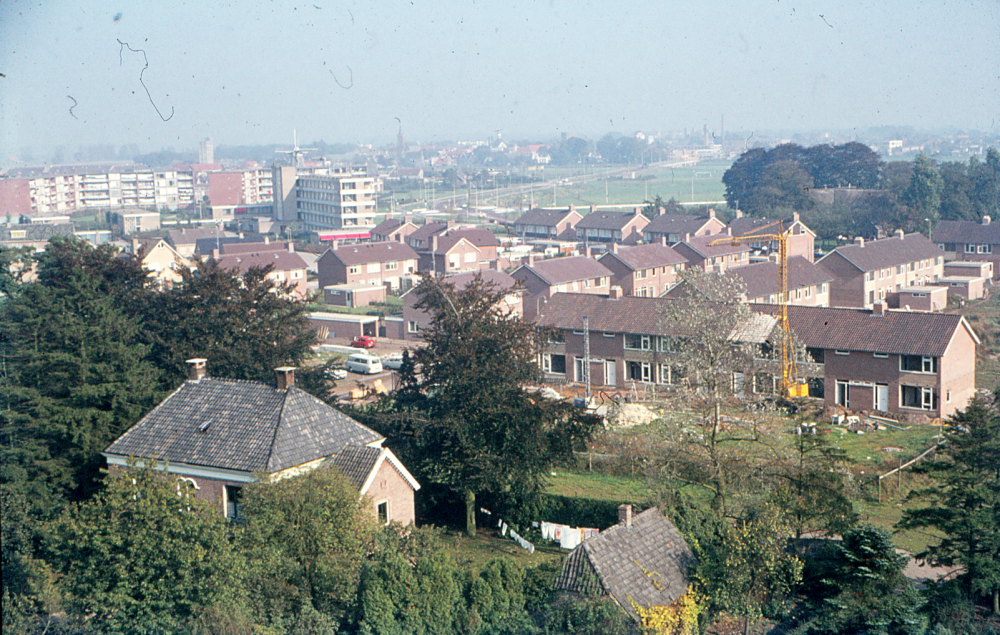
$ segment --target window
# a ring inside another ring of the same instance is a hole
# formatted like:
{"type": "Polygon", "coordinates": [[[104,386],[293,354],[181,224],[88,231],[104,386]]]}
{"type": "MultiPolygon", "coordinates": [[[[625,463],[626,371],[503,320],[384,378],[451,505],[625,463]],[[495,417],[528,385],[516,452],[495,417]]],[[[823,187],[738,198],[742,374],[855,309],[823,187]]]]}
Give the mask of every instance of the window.
{"type": "Polygon", "coordinates": [[[418,333],[418,325],[415,320],[411,320],[407,322],[407,329],[408,333],[418,333]]]}
{"type": "Polygon", "coordinates": [[[677,352],[678,348],[678,343],[675,338],[666,336],[658,337],[658,350],[661,352],[677,352]]]}
{"type": "Polygon", "coordinates": [[[685,376],[685,372],[683,367],[678,365],[660,364],[659,381],[661,384],[674,385],[678,385],[682,383],[685,376]]]}
{"type": "Polygon", "coordinates": [[[348,273],[351,274],[355,274],[359,273],[360,269],[360,267],[355,265],[356,266],[349,266],[348,269],[348,273]]]}
{"type": "Polygon", "coordinates": [[[10,233],[12,239],[22,239],[26,237],[26,230],[12,230],[10,233]]]}
{"type": "Polygon", "coordinates": [[[603,337],[607,338],[611,338],[615,337],[615,334],[610,332],[604,332],[603,335],[603,337]]]}
{"type": "Polygon", "coordinates": [[[544,354],[542,359],[543,371],[549,373],[565,375],[566,369],[565,355],[549,354],[544,354]]]}
{"type": "Polygon", "coordinates": [[[992,254],[992,245],[988,244],[983,244],[978,246],[978,254],[992,254]]]}
{"type": "Polygon", "coordinates": [[[825,349],[819,348],[807,347],[805,352],[806,356],[806,363],[824,364],[824,357],[825,349]]]}
{"type": "Polygon", "coordinates": [[[901,407],[914,408],[926,410],[932,410],[937,408],[937,396],[932,387],[922,386],[909,386],[901,385],[900,390],[901,407]]]}
{"type": "Polygon", "coordinates": [[[224,501],[226,512],[226,517],[233,520],[238,520],[242,518],[242,506],[241,502],[242,494],[242,489],[240,486],[228,485],[224,485],[224,501]]]}
{"type": "Polygon", "coordinates": [[[898,266],[897,267],[897,274],[903,274],[905,270],[905,269],[904,265],[900,265],[898,266]]]}
{"type": "Polygon", "coordinates": [[[646,351],[651,350],[651,340],[650,336],[642,335],[625,334],[624,339],[624,348],[627,350],[641,350],[646,351]]]}
{"type": "Polygon", "coordinates": [[[872,354],[874,358],[885,359],[889,358],[887,353],[882,353],[876,352],[872,354]]]}
{"type": "Polygon", "coordinates": [[[965,253],[969,253],[971,254],[976,252],[976,245],[974,244],[966,244],[965,247],[965,253]]]}
{"type": "Polygon", "coordinates": [[[627,381],[652,382],[652,373],[651,364],[646,362],[625,361],[625,377],[627,381]]]}
{"type": "Polygon", "coordinates": [[[932,374],[936,374],[938,370],[937,358],[929,356],[905,355],[900,355],[900,371],[906,372],[932,374]]]}
{"type": "Polygon", "coordinates": [[[385,263],[385,270],[388,271],[393,271],[398,269],[398,262],[387,262],[389,263],[385,263]]]}
{"type": "Polygon", "coordinates": [[[378,523],[381,525],[387,525],[389,522],[388,501],[384,501],[377,504],[376,508],[378,523]]]}
{"type": "Polygon", "coordinates": [[[835,354],[837,355],[848,356],[850,355],[850,351],[846,350],[835,350],[835,354]]]}
{"type": "Polygon", "coordinates": [[[576,357],[575,360],[575,369],[574,367],[575,375],[574,380],[578,382],[587,382],[589,379],[588,369],[586,364],[584,358],[576,357]]]}

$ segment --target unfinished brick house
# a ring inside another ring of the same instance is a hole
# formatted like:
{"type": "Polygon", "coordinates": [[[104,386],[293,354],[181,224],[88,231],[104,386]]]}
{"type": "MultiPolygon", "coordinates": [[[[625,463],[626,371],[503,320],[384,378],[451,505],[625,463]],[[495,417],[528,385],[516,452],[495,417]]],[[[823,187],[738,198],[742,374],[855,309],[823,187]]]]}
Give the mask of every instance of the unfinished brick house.
{"type": "MultiPolygon", "coordinates": [[[[735,237],[740,237],[763,234],[781,234],[787,232],[787,254],[789,258],[799,256],[804,258],[810,262],[814,262],[815,244],[815,233],[802,222],[798,213],[794,213],[791,219],[782,220],[770,218],[748,217],[743,215],[741,211],[736,211],[736,218],[728,225],[728,233],[735,237]]],[[[777,241],[766,241],[748,243],[753,250],[769,253],[780,253],[780,247],[777,241]]]]}
{"type": "Polygon", "coordinates": [[[205,377],[205,359],[189,360],[189,379],[107,448],[103,453],[111,469],[126,469],[131,458],[156,460],[156,467],[178,480],[178,487],[190,488],[196,498],[214,503],[226,518],[239,518],[241,489],[264,473],[272,481],[323,467],[337,468],[358,491],[359,496],[369,501],[371,514],[382,525],[394,520],[405,525],[415,521],[414,493],[420,486],[390,450],[382,447],[385,438],[293,385],[295,368],[276,368],[276,384],[205,377]]]}
{"type": "Polygon", "coordinates": [[[932,234],[933,240],[945,253],[950,260],[988,262],[992,264],[993,280],[1000,280],[1000,224],[993,223],[990,216],[984,215],[980,222],[968,221],[940,221],[934,229],[932,234]]]}

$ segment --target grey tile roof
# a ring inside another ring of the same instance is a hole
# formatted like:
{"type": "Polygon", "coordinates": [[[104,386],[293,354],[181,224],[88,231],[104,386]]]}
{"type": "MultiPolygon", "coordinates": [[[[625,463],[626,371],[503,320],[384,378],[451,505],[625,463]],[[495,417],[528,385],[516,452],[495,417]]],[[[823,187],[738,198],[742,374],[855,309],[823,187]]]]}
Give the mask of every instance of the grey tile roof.
{"type": "Polygon", "coordinates": [[[637,214],[633,213],[610,212],[594,211],[583,217],[576,225],[576,229],[603,229],[620,230],[636,218],[637,214]]]}
{"type": "Polygon", "coordinates": [[[710,245],[716,241],[723,240],[728,236],[720,234],[696,237],[692,237],[688,240],[682,241],[677,244],[686,246],[697,254],[705,258],[728,255],[751,251],[750,246],[743,244],[734,244],[730,241],[721,242],[717,245],[710,245]]]}
{"type": "Polygon", "coordinates": [[[965,221],[940,221],[934,229],[932,235],[935,243],[964,243],[1000,245],[1000,222],[991,222],[985,225],[981,222],[965,221]]]}
{"type": "Polygon", "coordinates": [[[72,223],[54,224],[47,224],[39,223],[37,224],[28,224],[6,225],[0,226],[0,240],[6,243],[13,244],[20,242],[37,242],[46,241],[55,236],[70,236],[74,235],[74,226],[72,223]],[[12,232],[25,232],[24,238],[12,238],[12,232]]]}
{"type": "Polygon", "coordinates": [[[686,593],[689,581],[687,572],[696,562],[694,555],[675,526],[654,507],[634,516],[631,527],[619,524],[605,530],[581,543],[569,556],[560,575],[553,584],[554,588],[582,592],[588,590],[588,571],[595,573],[604,591],[611,595],[633,619],[639,619],[632,605],[632,601],[645,608],[669,605],[686,593]]]}
{"type": "Polygon", "coordinates": [[[523,267],[533,272],[550,285],[554,285],[607,276],[613,276],[613,272],[593,258],[585,256],[569,256],[549,259],[536,262],[532,265],[523,265],[523,267]]]}
{"type": "Polygon", "coordinates": [[[796,224],[800,225],[803,230],[816,235],[801,220],[789,219],[783,219],[780,227],[776,224],[779,219],[770,218],[748,217],[744,217],[732,220],[728,226],[733,236],[742,236],[751,235],[759,233],[770,233],[777,234],[781,231],[787,231],[796,224]]]}
{"type": "MultiPolygon", "coordinates": [[[[796,338],[808,347],[841,350],[940,357],[944,354],[954,335],[961,328],[972,330],[960,315],[889,310],[883,315],[874,315],[871,309],[830,308],[802,306],[788,306],[789,325],[796,338]]],[[[777,316],[780,310],[777,305],[753,304],[752,309],[756,312],[777,316]]]]}
{"type": "Polygon", "coordinates": [[[935,244],[919,233],[912,233],[900,238],[895,236],[875,241],[867,241],[862,245],[853,244],[839,246],[816,263],[822,266],[825,260],[840,256],[863,272],[874,271],[920,260],[944,256],[944,252],[935,244]]]}
{"type": "Polygon", "coordinates": [[[327,462],[337,468],[355,489],[360,490],[375,466],[384,449],[367,446],[348,446],[336,455],[330,458],[327,462]]]}
{"type": "Polygon", "coordinates": [[[671,214],[661,214],[654,217],[644,229],[644,233],[665,234],[678,234],[682,236],[688,233],[693,235],[702,228],[710,220],[710,216],[702,216],[671,214]]]}
{"type": "Polygon", "coordinates": [[[431,236],[445,231],[448,227],[446,223],[438,222],[427,222],[409,235],[407,237],[407,241],[425,241],[429,244],[431,236]]]}
{"type": "Polygon", "coordinates": [[[344,246],[334,250],[329,250],[323,255],[329,254],[347,266],[407,260],[418,260],[418,255],[408,244],[392,241],[365,243],[344,246]]]}
{"type": "Polygon", "coordinates": [[[217,379],[205,377],[198,381],[187,381],[108,447],[104,452],[126,457],[131,456],[246,472],[264,471],[271,473],[336,454],[349,445],[365,445],[383,440],[381,436],[293,385],[286,391],[276,390],[274,386],[260,382],[217,379]],[[211,422],[205,430],[201,429],[206,422],[211,422]]]}
{"type": "Polygon", "coordinates": [[[210,238],[214,240],[216,236],[225,237],[232,237],[233,234],[225,232],[214,228],[198,228],[170,230],[167,233],[167,241],[176,248],[180,245],[195,245],[199,239],[210,238]]]}
{"type": "Polygon", "coordinates": [[[221,244],[221,253],[225,255],[254,253],[280,251],[288,251],[288,243],[283,241],[269,242],[227,242],[221,244]]]}
{"type": "MultiPolygon", "coordinates": [[[[751,300],[779,293],[780,289],[780,267],[777,263],[769,262],[762,262],[743,267],[730,269],[726,274],[741,277],[746,287],[746,297],[751,300]]],[[[796,256],[788,259],[788,287],[790,291],[801,288],[814,286],[821,283],[831,282],[833,278],[827,271],[810,262],[805,257],[796,256]]]]}
{"type": "Polygon", "coordinates": [[[668,246],[656,243],[625,247],[619,247],[617,253],[611,252],[602,255],[598,260],[602,261],[606,258],[615,258],[634,271],[638,271],[656,267],[678,264],[686,262],[685,258],[668,246]]]}
{"type": "Polygon", "coordinates": [[[247,272],[251,267],[263,267],[269,265],[273,265],[275,271],[288,271],[308,268],[305,261],[298,253],[285,251],[270,251],[266,252],[227,255],[221,255],[218,260],[220,267],[227,269],[235,269],[243,273],[247,272]]]}
{"type": "Polygon", "coordinates": [[[515,221],[515,225],[537,225],[554,227],[572,213],[577,213],[566,209],[544,209],[536,207],[529,210],[515,221]]]}

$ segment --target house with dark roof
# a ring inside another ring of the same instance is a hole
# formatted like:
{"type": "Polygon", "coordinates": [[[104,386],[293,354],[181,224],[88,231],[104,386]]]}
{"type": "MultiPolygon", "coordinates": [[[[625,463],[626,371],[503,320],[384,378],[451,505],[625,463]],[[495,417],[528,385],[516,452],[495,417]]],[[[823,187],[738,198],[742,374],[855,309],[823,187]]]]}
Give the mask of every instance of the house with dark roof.
{"type": "Polygon", "coordinates": [[[524,287],[524,317],[532,321],[538,313],[540,306],[557,293],[571,292],[588,294],[605,295],[609,293],[614,273],[595,259],[587,256],[570,256],[539,260],[535,260],[534,256],[529,256],[526,263],[512,271],[511,276],[522,283],[524,287]]]}
{"type": "Polygon", "coordinates": [[[576,240],[576,225],[582,218],[573,205],[565,209],[545,209],[537,207],[529,210],[516,220],[514,226],[515,234],[525,240],[576,240]]]}
{"type": "MultiPolygon", "coordinates": [[[[539,325],[553,328],[558,332],[540,354],[539,363],[547,380],[558,382],[585,383],[614,390],[640,385],[670,387],[684,384],[689,376],[677,363],[676,341],[687,335],[664,318],[665,308],[676,299],[624,296],[619,288],[613,286],[607,296],[578,293],[556,293],[540,306],[535,322],[539,325]],[[585,315],[587,319],[586,329],[583,319],[585,315]]],[[[768,341],[777,323],[776,317],[754,314],[749,321],[725,335],[730,341],[763,346],[768,341]]],[[[753,370],[746,367],[744,375],[753,370]]]]}
{"type": "Polygon", "coordinates": [[[132,238],[130,245],[130,256],[140,261],[141,265],[150,272],[150,277],[155,279],[158,284],[163,287],[169,287],[181,280],[180,269],[185,268],[191,268],[193,263],[176,252],[164,238],[132,238]]]}
{"type": "Polygon", "coordinates": [[[992,263],[993,280],[1000,280],[1000,224],[993,224],[990,216],[985,215],[980,222],[966,221],[940,221],[932,232],[932,239],[945,253],[948,260],[967,261],[983,261],[992,263]]]}
{"type": "MultiPolygon", "coordinates": [[[[829,305],[830,284],[833,279],[829,273],[802,256],[795,256],[788,259],[787,268],[787,304],[792,305],[819,306],[824,307],[829,305]]],[[[768,261],[732,269],[728,273],[741,279],[745,289],[744,300],[751,303],[776,304],[780,303],[781,283],[781,268],[777,262],[768,261]]]]}
{"type": "Polygon", "coordinates": [[[675,526],[655,507],[633,515],[631,505],[621,505],[619,509],[620,523],[585,540],[571,552],[564,563],[561,573],[553,584],[554,589],[582,596],[609,596],[634,620],[641,621],[634,606],[646,609],[671,605],[688,591],[689,581],[688,571],[696,564],[696,558],[675,526]]]}
{"type": "Polygon", "coordinates": [[[388,285],[393,291],[405,287],[404,280],[417,272],[419,255],[406,243],[394,241],[360,243],[327,249],[317,261],[318,285],[321,289],[335,285],[356,285],[383,286],[388,285]]]}
{"type": "MultiPolygon", "coordinates": [[[[838,406],[853,412],[880,412],[919,421],[948,416],[966,407],[968,400],[975,394],[976,350],[979,339],[963,316],[951,314],[887,310],[884,304],[878,304],[872,309],[827,308],[802,306],[788,306],[789,325],[795,339],[805,347],[806,357],[799,362],[799,377],[810,379],[810,396],[823,398],[828,407],[838,406]]],[[[775,316],[780,312],[777,305],[751,305],[755,312],[775,316]]]]}
{"type": "Polygon", "coordinates": [[[681,241],[671,246],[676,252],[686,259],[688,268],[699,267],[706,271],[723,272],[733,268],[749,265],[751,247],[744,244],[733,244],[729,242],[713,243],[728,236],[728,234],[715,234],[704,236],[694,236],[686,235],[681,241]]]}
{"type": "Polygon", "coordinates": [[[237,270],[241,276],[252,268],[271,266],[271,270],[267,277],[276,283],[291,285],[292,294],[304,299],[308,295],[306,270],[307,266],[302,257],[293,251],[264,251],[258,252],[219,255],[216,259],[222,269],[237,270]]]}
{"type": "Polygon", "coordinates": [[[856,237],[854,244],[839,246],[815,263],[831,274],[834,279],[831,284],[830,305],[836,307],[849,307],[870,308],[880,301],[893,300],[891,296],[907,286],[931,286],[943,275],[944,253],[938,246],[919,233],[906,234],[901,230],[896,230],[893,237],[866,242],[862,237],[856,237]]]}
{"type": "Polygon", "coordinates": [[[211,228],[184,228],[167,231],[166,241],[183,257],[190,258],[195,256],[198,246],[198,239],[211,239],[205,251],[200,253],[209,254],[225,238],[238,238],[237,234],[223,231],[216,226],[211,228]]]}
{"type": "MultiPolygon", "coordinates": [[[[740,237],[764,234],[783,234],[787,235],[786,246],[787,257],[801,256],[810,262],[814,262],[815,240],[816,234],[802,222],[798,213],[794,213],[791,219],[783,220],[743,216],[742,211],[737,211],[735,219],[729,223],[728,229],[730,234],[735,237],[740,237]]],[[[753,250],[768,253],[780,253],[780,247],[777,240],[762,240],[758,242],[749,243],[753,250]]]]}
{"type": "Polygon", "coordinates": [[[671,214],[661,213],[652,219],[643,230],[644,241],[649,243],[658,242],[665,239],[669,245],[684,240],[687,235],[695,237],[719,234],[725,232],[726,224],[716,217],[715,209],[710,209],[708,216],[699,216],[683,214],[671,214]]]}
{"type": "Polygon", "coordinates": [[[404,242],[407,237],[418,229],[418,226],[413,223],[409,214],[400,219],[387,218],[376,226],[371,231],[371,242],[386,242],[390,241],[399,242],[404,242]]]}
{"type": "Polygon", "coordinates": [[[190,488],[197,498],[214,503],[225,517],[238,518],[241,488],[263,475],[272,481],[326,466],[339,469],[370,503],[371,514],[383,524],[394,520],[406,525],[414,521],[414,493],[420,486],[390,450],[381,446],[385,438],[294,385],[294,367],[276,368],[276,384],[205,377],[205,359],[189,360],[189,379],[103,451],[111,469],[126,469],[132,458],[156,461],[156,468],[190,488]]]}
{"type": "MultiPolygon", "coordinates": [[[[489,269],[480,271],[443,276],[441,283],[453,285],[457,289],[463,289],[478,276],[485,283],[494,285],[497,289],[509,291],[502,300],[499,309],[506,315],[523,315],[523,293],[515,279],[510,275],[502,271],[489,269]]],[[[430,324],[431,318],[427,312],[415,306],[418,300],[415,286],[401,296],[403,306],[402,315],[386,318],[386,337],[399,340],[418,341],[422,339],[421,333],[430,324]]]]}
{"type": "Polygon", "coordinates": [[[665,244],[657,243],[628,246],[621,246],[613,242],[610,250],[598,257],[598,261],[613,272],[611,284],[622,288],[623,294],[644,297],[655,297],[663,294],[676,283],[677,275],[686,266],[686,259],[665,244]]]}
{"type": "Polygon", "coordinates": [[[650,221],[641,212],[640,208],[636,208],[632,213],[593,211],[585,216],[576,224],[577,240],[588,244],[611,243],[619,243],[634,244],[642,241],[644,229],[650,221]]]}
{"type": "Polygon", "coordinates": [[[491,230],[457,226],[454,222],[443,223],[434,222],[423,225],[406,238],[407,242],[419,255],[418,271],[440,275],[496,268],[500,243],[491,230]]]}

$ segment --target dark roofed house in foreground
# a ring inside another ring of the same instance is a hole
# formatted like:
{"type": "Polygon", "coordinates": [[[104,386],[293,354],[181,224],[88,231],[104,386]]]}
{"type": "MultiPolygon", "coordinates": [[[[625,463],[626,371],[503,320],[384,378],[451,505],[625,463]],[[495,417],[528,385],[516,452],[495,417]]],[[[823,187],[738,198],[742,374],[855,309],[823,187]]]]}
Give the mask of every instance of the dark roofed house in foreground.
{"type": "Polygon", "coordinates": [[[420,486],[388,448],[381,447],[385,438],[295,386],[293,368],[276,368],[277,384],[204,377],[206,359],[189,360],[189,380],[103,451],[111,468],[126,468],[131,457],[157,460],[157,467],[191,487],[198,498],[216,503],[225,517],[238,517],[241,488],[264,473],[274,480],[326,466],[338,468],[358,490],[360,496],[371,499],[371,513],[381,522],[397,521],[407,525],[415,520],[414,493],[420,486]]]}
{"type": "Polygon", "coordinates": [[[697,561],[677,528],[654,507],[633,516],[631,505],[621,505],[619,509],[619,524],[585,540],[568,555],[560,574],[553,585],[555,589],[586,595],[595,594],[609,596],[636,621],[640,620],[633,603],[645,609],[670,605],[686,593],[688,588],[688,571],[697,561]]]}

